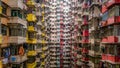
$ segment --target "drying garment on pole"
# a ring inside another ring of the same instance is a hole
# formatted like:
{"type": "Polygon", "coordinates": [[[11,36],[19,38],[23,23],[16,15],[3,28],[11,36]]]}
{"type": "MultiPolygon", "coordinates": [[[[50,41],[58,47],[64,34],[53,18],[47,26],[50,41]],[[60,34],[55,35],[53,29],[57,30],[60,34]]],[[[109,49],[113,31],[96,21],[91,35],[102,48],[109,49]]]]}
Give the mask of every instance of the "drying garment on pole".
{"type": "Polygon", "coordinates": [[[3,64],[7,64],[8,62],[8,58],[5,58],[2,60],[3,64]]]}
{"type": "Polygon", "coordinates": [[[7,58],[10,56],[10,49],[9,48],[5,48],[4,50],[3,48],[3,55],[6,59],[7,58]]]}
{"type": "Polygon", "coordinates": [[[23,56],[25,52],[24,53],[24,49],[22,45],[19,49],[19,53],[22,57],[23,56]]]}

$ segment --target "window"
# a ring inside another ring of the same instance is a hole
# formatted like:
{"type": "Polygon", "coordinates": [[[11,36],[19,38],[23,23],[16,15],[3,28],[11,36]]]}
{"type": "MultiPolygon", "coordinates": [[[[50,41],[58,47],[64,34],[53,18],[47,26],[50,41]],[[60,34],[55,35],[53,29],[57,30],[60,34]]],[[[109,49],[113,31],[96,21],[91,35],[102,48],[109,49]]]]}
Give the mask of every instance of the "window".
{"type": "Polygon", "coordinates": [[[35,38],[36,35],[34,33],[28,32],[28,38],[31,39],[35,38]]]}
{"type": "Polygon", "coordinates": [[[6,5],[2,3],[2,13],[6,15],[7,13],[7,6],[6,5]]]}
{"type": "Polygon", "coordinates": [[[120,55],[120,47],[118,45],[117,50],[117,55],[120,55]]]}
{"type": "Polygon", "coordinates": [[[34,50],[35,48],[36,47],[32,44],[27,45],[29,46],[28,49],[30,51],[34,50]]]}
{"type": "Polygon", "coordinates": [[[120,36],[120,28],[118,28],[118,30],[116,31],[118,31],[117,35],[120,36]]]}
{"type": "Polygon", "coordinates": [[[24,29],[22,25],[12,24],[11,23],[9,30],[9,35],[12,36],[26,36],[25,31],[26,33],[26,31],[25,27],[24,29]]]}
{"type": "Polygon", "coordinates": [[[34,57],[29,57],[28,62],[28,63],[32,63],[35,62],[36,58],[34,57]]]}
{"type": "Polygon", "coordinates": [[[18,30],[17,30],[14,28],[10,28],[9,31],[9,35],[12,36],[17,36],[18,34],[18,30]]]}
{"type": "Polygon", "coordinates": [[[2,35],[7,35],[7,26],[2,24],[2,35]]]}
{"type": "Polygon", "coordinates": [[[26,31],[27,31],[25,27],[24,29],[23,27],[22,32],[23,37],[26,37],[26,31]]]}
{"type": "Polygon", "coordinates": [[[28,26],[35,26],[35,23],[34,22],[30,22],[29,24],[28,22],[28,26]]]}
{"type": "Polygon", "coordinates": [[[17,17],[22,18],[22,13],[21,15],[20,10],[11,10],[11,16],[13,17],[17,17]]]}
{"type": "Polygon", "coordinates": [[[17,55],[18,53],[18,47],[15,45],[11,45],[10,48],[11,52],[10,50],[11,54],[12,55],[17,55]]]}

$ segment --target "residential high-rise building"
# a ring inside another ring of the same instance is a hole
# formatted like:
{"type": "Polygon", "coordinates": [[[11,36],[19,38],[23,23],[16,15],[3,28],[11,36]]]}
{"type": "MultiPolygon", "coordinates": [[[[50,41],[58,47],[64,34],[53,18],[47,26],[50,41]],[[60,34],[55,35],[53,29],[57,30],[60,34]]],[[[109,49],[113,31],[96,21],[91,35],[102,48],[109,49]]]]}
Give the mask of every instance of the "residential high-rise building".
{"type": "Polygon", "coordinates": [[[119,47],[120,40],[120,36],[119,38],[120,32],[120,23],[119,25],[120,19],[120,0],[0,0],[0,68],[120,68],[120,45],[119,47]]]}

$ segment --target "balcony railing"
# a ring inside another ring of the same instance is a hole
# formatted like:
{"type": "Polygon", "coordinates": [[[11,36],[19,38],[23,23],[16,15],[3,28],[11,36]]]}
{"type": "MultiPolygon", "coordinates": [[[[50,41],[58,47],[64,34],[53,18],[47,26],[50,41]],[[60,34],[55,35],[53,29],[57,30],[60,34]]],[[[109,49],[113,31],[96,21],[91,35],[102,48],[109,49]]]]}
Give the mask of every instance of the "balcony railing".
{"type": "Polygon", "coordinates": [[[82,39],[82,43],[89,43],[89,39],[82,39]]]}
{"type": "Polygon", "coordinates": [[[27,68],[35,68],[37,64],[38,63],[35,62],[31,63],[27,63],[27,68]]]}
{"type": "Polygon", "coordinates": [[[88,30],[84,30],[83,32],[83,36],[89,36],[89,31],[88,30]]]}
{"type": "Polygon", "coordinates": [[[89,53],[88,49],[84,48],[82,48],[82,53],[89,53]]]}
{"type": "Polygon", "coordinates": [[[120,16],[113,16],[115,17],[108,18],[107,23],[107,25],[116,24],[118,24],[120,21],[120,16]]]}
{"type": "Polygon", "coordinates": [[[116,4],[120,4],[120,0],[109,0],[104,4],[108,7],[107,8],[111,7],[111,6],[116,4]]]}
{"type": "Polygon", "coordinates": [[[27,56],[26,55],[22,56],[16,55],[18,56],[10,56],[10,62],[13,63],[17,63],[15,64],[20,63],[21,63],[27,60],[27,56]]]}
{"type": "Polygon", "coordinates": [[[115,56],[108,54],[102,54],[102,60],[110,63],[116,63],[120,64],[120,57],[119,56],[115,56]]]}
{"type": "Polygon", "coordinates": [[[36,22],[37,19],[35,15],[33,14],[28,14],[26,19],[28,20],[26,21],[32,22],[36,22]]]}
{"type": "Polygon", "coordinates": [[[102,5],[102,13],[104,13],[108,10],[107,7],[108,6],[102,5]]]}
{"type": "Polygon", "coordinates": [[[29,0],[29,2],[28,0],[26,4],[29,6],[33,6],[34,8],[35,4],[35,1],[31,0],[29,0]]]}
{"type": "Polygon", "coordinates": [[[27,6],[24,4],[22,0],[8,0],[8,4],[10,7],[23,9],[27,9],[27,6]]]}
{"type": "Polygon", "coordinates": [[[24,25],[26,28],[27,26],[26,27],[27,21],[18,17],[10,17],[10,19],[9,23],[18,23],[24,25]]]}
{"type": "Polygon", "coordinates": [[[9,39],[9,43],[19,43],[17,44],[25,43],[26,42],[26,38],[25,37],[17,36],[10,36],[9,39]]]}
{"type": "Polygon", "coordinates": [[[109,37],[105,37],[102,39],[102,43],[119,43],[120,39],[120,37],[114,36],[107,36],[109,37]]]}
{"type": "Polygon", "coordinates": [[[28,51],[27,56],[36,56],[37,54],[37,52],[35,51],[28,51]]]}
{"type": "Polygon", "coordinates": [[[89,61],[89,58],[86,58],[84,57],[80,60],[87,62],[89,61]]]}

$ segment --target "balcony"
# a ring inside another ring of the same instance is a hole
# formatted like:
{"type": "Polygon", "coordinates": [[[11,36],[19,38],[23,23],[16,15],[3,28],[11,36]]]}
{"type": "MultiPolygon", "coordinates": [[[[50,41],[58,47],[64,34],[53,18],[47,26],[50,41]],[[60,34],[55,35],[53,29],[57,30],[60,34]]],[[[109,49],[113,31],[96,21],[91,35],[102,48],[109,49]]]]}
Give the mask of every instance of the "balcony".
{"type": "Polygon", "coordinates": [[[78,22],[82,22],[82,19],[80,18],[77,19],[78,22]]]}
{"type": "Polygon", "coordinates": [[[97,56],[101,54],[92,50],[89,50],[89,55],[95,57],[93,56],[97,56]]]}
{"type": "Polygon", "coordinates": [[[89,43],[89,39],[82,39],[82,43],[89,43]]]}
{"type": "Polygon", "coordinates": [[[46,15],[45,14],[44,10],[43,12],[42,10],[42,16],[46,15]]]}
{"type": "Polygon", "coordinates": [[[102,11],[100,12],[104,13],[108,10],[107,7],[108,6],[102,5],[102,11]]]}
{"type": "Polygon", "coordinates": [[[10,19],[9,23],[18,23],[24,25],[27,29],[26,23],[27,25],[27,21],[18,17],[10,17],[10,19]]]}
{"type": "Polygon", "coordinates": [[[109,37],[105,37],[102,39],[102,43],[118,43],[119,39],[119,37],[113,36],[107,36],[109,37]]]}
{"type": "Polygon", "coordinates": [[[32,22],[36,22],[37,19],[35,15],[33,14],[28,14],[26,19],[28,20],[26,21],[32,22]]]}
{"type": "Polygon", "coordinates": [[[27,63],[27,68],[35,68],[37,64],[38,63],[35,62],[31,63],[27,63]]]}
{"type": "Polygon", "coordinates": [[[17,36],[10,36],[9,39],[9,43],[14,43],[21,44],[26,42],[26,38],[25,37],[17,36]]]}
{"type": "Polygon", "coordinates": [[[89,31],[88,30],[84,30],[83,32],[83,36],[89,36],[89,31]]]}
{"type": "Polygon", "coordinates": [[[44,33],[42,33],[41,36],[44,37],[47,35],[44,33]]]}
{"type": "Polygon", "coordinates": [[[82,8],[87,8],[88,6],[88,4],[84,2],[82,5],[82,8]]]}
{"type": "Polygon", "coordinates": [[[27,7],[23,2],[22,0],[8,0],[8,5],[13,8],[18,8],[23,9],[27,9],[27,7]]]}
{"type": "Polygon", "coordinates": [[[42,24],[40,20],[39,22],[38,20],[37,25],[41,26],[42,24]]]}
{"type": "Polygon", "coordinates": [[[37,52],[35,51],[28,51],[27,56],[36,56],[37,54],[37,52]]]}
{"type": "Polygon", "coordinates": [[[44,51],[48,49],[48,47],[43,47],[42,50],[44,51]]]}
{"type": "Polygon", "coordinates": [[[120,4],[120,0],[109,0],[105,3],[107,7],[107,8],[111,7],[111,6],[116,4],[120,4]]]}
{"type": "Polygon", "coordinates": [[[41,58],[45,58],[46,56],[47,55],[43,54],[42,53],[41,58]]]}
{"type": "Polygon", "coordinates": [[[79,61],[78,60],[76,64],[80,66],[84,64],[83,63],[79,61]]]}
{"type": "Polygon", "coordinates": [[[44,66],[45,64],[44,60],[42,63],[41,61],[41,65],[44,66]]]}
{"type": "Polygon", "coordinates": [[[82,24],[83,25],[88,25],[88,22],[87,21],[83,21],[82,24]]]}
{"type": "Polygon", "coordinates": [[[120,64],[120,57],[118,56],[116,56],[108,54],[102,54],[102,61],[104,61],[114,64],[120,64]]]}
{"type": "Polygon", "coordinates": [[[77,54],[77,58],[79,59],[82,58],[82,55],[77,54]]]}
{"type": "Polygon", "coordinates": [[[0,41],[1,47],[7,47],[9,42],[9,37],[8,36],[4,36],[0,35],[0,41]]]}
{"type": "Polygon", "coordinates": [[[27,30],[28,28],[28,31],[33,32],[37,32],[37,28],[33,26],[28,26],[27,30]]]}
{"type": "Polygon", "coordinates": [[[101,27],[107,26],[108,21],[107,23],[107,21],[102,21],[101,23],[101,27]]]}
{"type": "Polygon", "coordinates": [[[28,2],[27,0],[27,5],[30,6],[34,7],[35,6],[35,2],[33,0],[29,0],[28,2]]]}
{"type": "Polygon", "coordinates": [[[89,15],[89,12],[85,11],[83,13],[82,11],[82,16],[89,15]]]}
{"type": "Polygon", "coordinates": [[[74,53],[74,56],[77,56],[77,53],[74,53]]]}
{"type": "Polygon", "coordinates": [[[38,12],[35,12],[36,17],[37,16],[41,16],[41,12],[40,11],[36,11],[38,12]]]}
{"type": "Polygon", "coordinates": [[[107,23],[108,21],[107,25],[116,24],[118,24],[120,21],[120,16],[113,16],[115,17],[108,18],[107,23]]]}
{"type": "Polygon", "coordinates": [[[89,61],[89,58],[86,58],[84,57],[80,60],[87,62],[89,61]]]}
{"type": "Polygon", "coordinates": [[[40,58],[36,58],[36,62],[40,62],[40,58]]]}
{"type": "Polygon", "coordinates": [[[55,68],[59,66],[56,65],[50,65],[51,68],[55,68]]]}
{"type": "Polygon", "coordinates": [[[44,8],[45,6],[45,4],[43,4],[42,3],[41,8],[44,8]]]}
{"type": "Polygon", "coordinates": [[[82,53],[89,53],[88,49],[84,48],[82,48],[82,53]]]}
{"type": "Polygon", "coordinates": [[[42,53],[42,48],[38,48],[36,49],[37,53],[42,53]]]}
{"type": "Polygon", "coordinates": [[[18,56],[10,56],[10,62],[14,64],[19,64],[27,60],[27,56],[26,55],[22,56],[16,55],[18,56]]]}
{"type": "Polygon", "coordinates": [[[47,41],[43,40],[42,39],[41,44],[46,44],[46,42],[47,41]]]}
{"type": "Polygon", "coordinates": [[[27,38],[27,43],[36,44],[37,43],[37,39],[36,38],[30,39],[27,38]]]}

